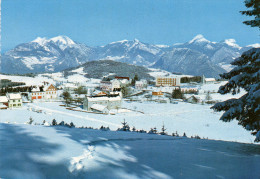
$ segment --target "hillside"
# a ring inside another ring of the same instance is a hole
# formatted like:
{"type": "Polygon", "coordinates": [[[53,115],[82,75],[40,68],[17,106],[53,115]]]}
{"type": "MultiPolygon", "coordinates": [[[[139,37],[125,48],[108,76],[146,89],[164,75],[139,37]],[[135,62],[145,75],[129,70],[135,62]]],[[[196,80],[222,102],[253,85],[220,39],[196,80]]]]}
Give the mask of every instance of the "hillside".
{"type": "Polygon", "coordinates": [[[0,137],[1,141],[0,156],[0,176],[4,178],[84,178],[96,179],[107,178],[119,179],[124,178],[131,178],[138,179],[149,178],[154,179],[161,178],[165,179],[178,178],[259,178],[260,174],[258,171],[260,158],[259,145],[245,144],[229,142],[205,140],[191,139],[180,137],[163,136],[152,134],[146,134],[131,132],[117,132],[61,127],[52,127],[37,125],[39,126],[19,124],[21,125],[0,123],[0,137]]]}
{"type": "Polygon", "coordinates": [[[64,70],[64,73],[65,77],[70,75],[77,74],[77,72],[85,73],[85,77],[90,78],[94,78],[101,79],[105,76],[108,77],[121,76],[133,78],[136,74],[141,79],[146,79],[150,80],[154,78],[153,77],[149,75],[150,70],[144,67],[129,64],[110,60],[98,60],[100,61],[95,61],[87,62],[75,68],[64,70]]]}

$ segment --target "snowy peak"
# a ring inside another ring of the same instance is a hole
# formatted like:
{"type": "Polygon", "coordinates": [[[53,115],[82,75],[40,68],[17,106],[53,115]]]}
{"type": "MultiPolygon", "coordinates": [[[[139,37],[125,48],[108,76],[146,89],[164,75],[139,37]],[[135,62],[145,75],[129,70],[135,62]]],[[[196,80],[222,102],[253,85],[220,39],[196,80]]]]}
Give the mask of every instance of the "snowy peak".
{"type": "Polygon", "coordinates": [[[255,43],[255,44],[248,45],[247,47],[260,48],[260,44],[259,43],[255,43]]]}
{"type": "Polygon", "coordinates": [[[48,43],[52,42],[59,46],[60,48],[64,50],[67,46],[70,46],[75,45],[75,42],[68,37],[66,36],[56,36],[58,37],[54,37],[49,39],[38,37],[34,40],[30,42],[32,42],[37,43],[42,46],[44,46],[48,43]]]}
{"type": "Polygon", "coordinates": [[[66,36],[58,36],[53,38],[52,38],[49,40],[59,44],[68,45],[73,45],[76,43],[68,37],[66,36]]]}
{"type": "Polygon", "coordinates": [[[45,45],[46,41],[47,42],[49,41],[45,38],[37,37],[36,39],[31,42],[34,42],[40,44],[41,46],[45,45]]]}
{"type": "Polygon", "coordinates": [[[128,40],[124,39],[124,40],[112,42],[108,44],[122,44],[128,42],[128,40]]]}
{"type": "Polygon", "coordinates": [[[198,35],[194,37],[191,41],[188,42],[189,44],[196,43],[211,42],[209,41],[206,39],[205,39],[203,35],[199,34],[198,35]]]}
{"type": "Polygon", "coordinates": [[[241,48],[237,43],[236,45],[236,40],[234,39],[227,39],[223,41],[225,42],[223,43],[227,44],[227,45],[232,47],[235,48],[241,49],[241,48]]]}

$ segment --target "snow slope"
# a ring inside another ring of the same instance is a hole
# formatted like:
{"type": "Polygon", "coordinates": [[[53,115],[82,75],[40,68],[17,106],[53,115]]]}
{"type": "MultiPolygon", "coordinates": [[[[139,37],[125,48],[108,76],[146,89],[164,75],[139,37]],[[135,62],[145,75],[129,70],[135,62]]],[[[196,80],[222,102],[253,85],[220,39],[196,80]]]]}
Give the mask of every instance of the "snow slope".
{"type": "Polygon", "coordinates": [[[120,178],[139,179],[148,178],[154,179],[161,178],[165,179],[176,178],[259,178],[260,174],[257,169],[260,167],[260,145],[245,144],[217,141],[190,139],[177,137],[153,135],[128,132],[116,132],[60,127],[51,127],[27,125],[20,125],[0,123],[0,139],[1,143],[0,152],[0,178],[7,178],[85,178],[96,179],[111,178],[115,179],[120,178]]]}
{"type": "Polygon", "coordinates": [[[155,126],[159,132],[164,122],[164,124],[168,133],[171,134],[177,131],[181,135],[185,132],[189,136],[193,136],[198,135],[206,138],[219,140],[243,142],[248,143],[253,143],[254,137],[247,131],[238,125],[236,121],[233,121],[229,123],[225,123],[219,120],[222,113],[217,113],[210,109],[210,105],[202,105],[179,102],[178,104],[161,104],[150,102],[145,102],[141,103],[135,102],[124,102],[123,107],[134,111],[131,112],[124,112],[113,115],[105,115],[67,110],[65,107],[59,106],[62,103],[35,103],[26,105],[21,109],[17,109],[13,110],[9,109],[0,111],[1,115],[0,122],[5,122],[18,123],[22,124],[28,121],[31,116],[35,120],[34,122],[41,124],[44,120],[50,123],[54,118],[59,122],[64,121],[67,123],[73,122],[78,127],[85,126],[99,128],[102,126],[109,126],[111,130],[117,130],[122,125],[121,122],[125,119],[131,127],[135,126],[136,129],[143,129],[148,131],[155,126]],[[43,113],[32,112],[34,109],[43,111],[43,113]],[[27,110],[27,108],[32,110],[27,110]]]}

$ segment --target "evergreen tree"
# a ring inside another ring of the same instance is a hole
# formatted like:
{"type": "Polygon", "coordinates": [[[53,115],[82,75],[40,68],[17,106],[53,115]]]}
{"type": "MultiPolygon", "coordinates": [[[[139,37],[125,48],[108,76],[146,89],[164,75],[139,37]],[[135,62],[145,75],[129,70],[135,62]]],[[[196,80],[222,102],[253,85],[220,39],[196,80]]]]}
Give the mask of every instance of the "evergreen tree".
{"type": "Polygon", "coordinates": [[[165,125],[164,127],[164,123],[161,130],[163,131],[159,133],[162,135],[167,135],[166,131],[165,133],[166,130],[165,125]]]}
{"type": "Polygon", "coordinates": [[[74,129],[75,126],[73,122],[71,122],[69,126],[71,129],[73,127],[74,129]]]}
{"type": "Polygon", "coordinates": [[[135,74],[134,79],[133,77],[131,84],[132,82],[132,86],[135,86],[135,82],[139,80],[138,76],[139,75],[135,74]]]}
{"type": "Polygon", "coordinates": [[[64,91],[62,94],[62,95],[65,100],[66,105],[68,105],[70,103],[71,97],[70,93],[68,91],[64,91]]]}
{"type": "Polygon", "coordinates": [[[240,125],[241,125],[246,129],[252,131],[252,134],[257,136],[256,137],[255,141],[258,142],[260,141],[260,48],[253,48],[242,54],[242,56],[234,60],[231,64],[237,67],[227,73],[221,74],[220,76],[225,79],[230,80],[225,85],[220,87],[218,92],[221,94],[231,93],[236,95],[242,87],[247,93],[241,97],[237,99],[230,99],[226,101],[215,104],[212,108],[216,111],[225,111],[225,112],[220,119],[225,122],[229,122],[234,119],[238,120],[240,125]]]}
{"type": "Polygon", "coordinates": [[[252,16],[255,18],[252,20],[248,20],[243,22],[243,23],[252,27],[256,27],[260,28],[260,1],[258,0],[247,0],[245,1],[245,5],[247,8],[251,8],[250,10],[242,11],[240,11],[243,15],[252,16]]]}
{"type": "Polygon", "coordinates": [[[180,88],[177,88],[173,90],[172,94],[172,98],[177,99],[183,99],[183,95],[180,88]]]}
{"type": "Polygon", "coordinates": [[[130,131],[130,127],[129,126],[125,120],[125,118],[123,123],[122,121],[123,127],[118,129],[118,131],[130,131]]]}
{"type": "Polygon", "coordinates": [[[125,86],[124,85],[121,89],[122,95],[123,97],[127,97],[128,96],[130,92],[129,87],[125,86]]]}
{"type": "Polygon", "coordinates": [[[57,125],[57,122],[54,118],[52,121],[52,125],[54,126],[57,125]]]}
{"type": "Polygon", "coordinates": [[[32,124],[34,120],[33,120],[31,116],[29,119],[28,125],[29,123],[31,125],[32,124]]]}

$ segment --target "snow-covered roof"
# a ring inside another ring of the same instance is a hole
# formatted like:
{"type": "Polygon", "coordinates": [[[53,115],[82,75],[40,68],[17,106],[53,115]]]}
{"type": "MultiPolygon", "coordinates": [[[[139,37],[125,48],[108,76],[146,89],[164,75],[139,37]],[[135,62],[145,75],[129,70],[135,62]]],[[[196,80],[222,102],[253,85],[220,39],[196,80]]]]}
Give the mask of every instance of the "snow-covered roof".
{"type": "Polygon", "coordinates": [[[0,109],[7,108],[7,106],[5,105],[0,105],[0,109]]]}
{"type": "Polygon", "coordinates": [[[102,105],[96,104],[94,104],[90,107],[93,109],[100,111],[104,111],[106,108],[107,107],[102,105]]]}
{"type": "Polygon", "coordinates": [[[8,98],[5,96],[0,96],[0,101],[1,103],[8,102],[8,98]]]}
{"type": "Polygon", "coordinates": [[[205,81],[216,81],[216,79],[214,78],[205,78],[205,81]]]}
{"type": "Polygon", "coordinates": [[[39,92],[40,90],[38,86],[37,87],[32,89],[31,91],[34,92],[39,92]]]}
{"type": "Polygon", "coordinates": [[[113,97],[109,97],[105,96],[107,97],[87,97],[87,100],[90,101],[108,101],[106,100],[111,101],[117,101],[121,100],[121,97],[119,96],[113,97]]]}
{"type": "Polygon", "coordinates": [[[21,99],[21,95],[19,93],[15,94],[13,93],[9,93],[8,95],[9,99],[21,99]]]}

